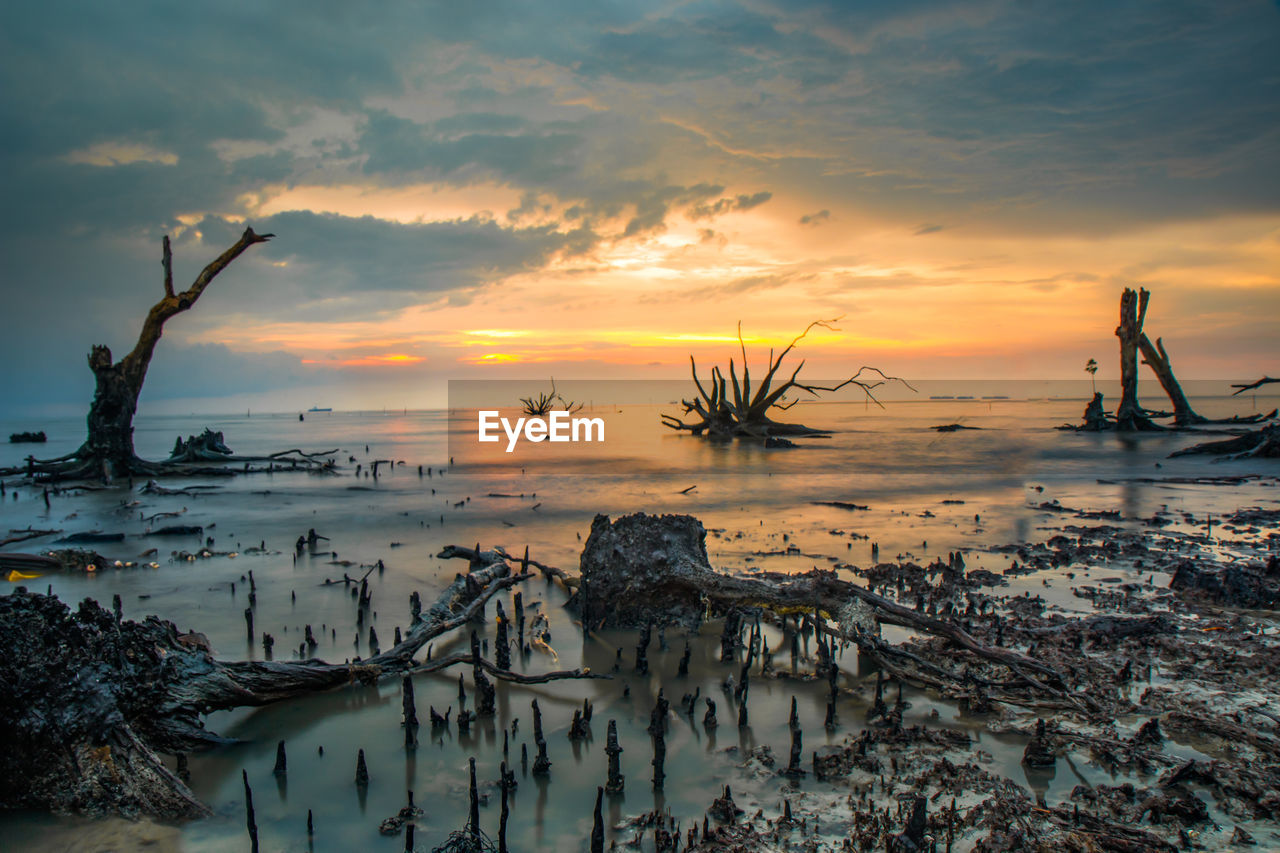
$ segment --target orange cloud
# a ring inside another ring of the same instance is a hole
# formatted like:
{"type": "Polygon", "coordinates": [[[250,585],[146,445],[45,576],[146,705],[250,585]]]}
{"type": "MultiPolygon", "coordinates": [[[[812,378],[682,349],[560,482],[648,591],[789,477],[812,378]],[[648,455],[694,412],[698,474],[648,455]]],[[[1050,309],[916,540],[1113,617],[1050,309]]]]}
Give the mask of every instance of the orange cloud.
{"type": "Polygon", "coordinates": [[[412,365],[425,361],[425,357],[405,354],[386,354],[384,355],[371,355],[339,360],[301,359],[303,364],[333,367],[364,367],[412,365]]]}

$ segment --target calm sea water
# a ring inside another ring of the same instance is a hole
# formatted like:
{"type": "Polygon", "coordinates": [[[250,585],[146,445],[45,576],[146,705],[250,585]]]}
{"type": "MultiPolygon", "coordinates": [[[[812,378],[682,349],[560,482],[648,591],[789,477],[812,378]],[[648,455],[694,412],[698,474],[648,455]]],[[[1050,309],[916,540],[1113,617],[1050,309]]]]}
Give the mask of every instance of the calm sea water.
{"type": "MultiPolygon", "coordinates": [[[[257,580],[256,628],[275,634],[277,659],[288,659],[310,623],[321,641],[317,655],[334,662],[368,654],[365,635],[357,638],[354,599],[341,587],[322,584],[382,559],[387,569],[371,574],[375,626],[384,649],[408,622],[411,591],[430,601],[464,566],[435,557],[444,544],[501,546],[573,571],[593,516],[641,511],[692,513],[705,523],[713,566],[803,571],[840,560],[866,566],[872,541],[884,560],[901,554],[922,561],[963,548],[970,566],[1006,567],[1007,557],[983,552],[984,546],[1037,539],[1046,517],[1033,508],[1044,499],[1141,518],[1163,507],[1205,516],[1247,504],[1275,504],[1275,490],[1262,484],[1231,488],[1134,482],[1144,478],[1242,473],[1270,463],[1213,463],[1204,458],[1166,459],[1170,451],[1200,439],[1184,435],[1116,436],[1059,433],[1053,426],[1078,420],[1084,404],[1080,383],[935,384],[882,408],[851,401],[798,406],[789,417],[834,433],[791,450],[716,444],[661,428],[658,413],[679,411],[662,400],[591,406],[581,414],[608,418],[604,444],[540,446],[514,454],[474,444],[449,468],[475,418],[471,411],[450,413],[381,412],[171,417],[138,417],[135,444],[144,458],[166,457],[175,437],[213,427],[240,454],[338,449],[338,476],[287,472],[203,481],[218,487],[198,496],[149,497],[112,491],[56,497],[47,511],[38,492],[12,488],[0,508],[0,530],[34,527],[126,533],[125,544],[100,548],[109,558],[129,560],[156,546],[160,567],[51,575],[24,583],[72,602],[121,594],[127,618],[156,614],[206,634],[224,659],[258,657],[262,646],[245,641],[246,572],[257,580]],[[146,537],[147,529],[168,524],[202,525],[218,550],[237,554],[193,561],[172,559],[171,551],[196,551],[203,542],[146,537]],[[293,541],[312,527],[329,538],[335,556],[293,558],[293,541]],[[364,473],[373,459],[401,460],[375,480],[364,473]],[[929,427],[956,422],[981,429],[939,434],[929,427]],[[869,507],[860,512],[813,504],[839,500],[869,507]],[[265,543],[267,555],[246,555],[245,548],[265,543]],[[933,396],[973,396],[972,400],[928,400],[933,396]]],[[[768,744],[785,763],[789,698],[799,696],[807,749],[856,731],[871,698],[864,681],[875,673],[848,651],[841,662],[852,696],[839,712],[848,725],[832,736],[823,731],[824,686],[790,679],[752,681],[750,728],[741,731],[719,683],[738,668],[718,663],[717,625],[703,627],[688,680],[674,678],[685,637],[672,631],[644,679],[633,675],[634,635],[582,633],[562,610],[563,591],[540,581],[527,584],[524,597],[549,615],[556,659],[538,651],[513,665],[530,673],[585,666],[608,672],[621,646],[624,671],[613,681],[568,681],[528,688],[498,684],[498,718],[433,739],[425,726],[418,749],[406,752],[400,727],[400,682],[339,690],[258,709],[214,714],[208,726],[244,742],[191,758],[194,789],[215,811],[215,817],[172,830],[148,829],[161,849],[214,850],[244,847],[242,767],[250,774],[264,850],[307,850],[306,810],[315,813],[314,850],[403,850],[403,839],[378,836],[377,824],[401,808],[408,788],[428,813],[416,840],[427,851],[465,823],[467,758],[475,756],[488,802],[481,814],[487,832],[496,836],[502,730],[519,720],[509,756],[519,779],[508,831],[516,850],[585,850],[594,792],[605,778],[604,734],[609,719],[618,719],[628,790],[608,804],[612,822],[657,807],[696,821],[750,748],[768,744]],[[712,736],[684,717],[671,720],[664,792],[652,791],[647,718],[660,685],[678,711],[680,696],[699,687],[719,704],[722,727],[712,736]],[[540,699],[553,768],[549,781],[522,775],[519,747],[532,743],[531,697],[540,699]],[[595,703],[594,740],[574,746],[566,736],[573,709],[586,697],[595,703]],[[290,776],[279,787],[270,771],[278,739],[287,741],[290,776]],[[365,749],[372,776],[366,799],[353,785],[357,749],[365,749]]],[[[0,819],[7,849],[116,849],[138,843],[144,828],[11,813],[0,819]]],[[[964,727],[1020,780],[1021,741],[992,736],[951,708],[917,694],[907,718],[922,719],[937,706],[944,724],[964,727]]],[[[0,433],[43,428],[51,440],[36,452],[49,457],[70,451],[83,439],[83,420],[0,421],[0,433]]],[[[417,678],[418,713],[458,705],[456,673],[417,678]]],[[[1209,416],[1271,408],[1278,398],[1210,396],[1188,382],[1196,408],[1209,416]]],[[[778,778],[734,781],[739,805],[778,808],[782,794],[778,778]]],[[[1052,800],[1066,795],[1078,779],[1026,778],[1052,800]]],[[[16,464],[33,445],[0,445],[0,464],[16,464]]],[[[451,651],[462,636],[437,644],[436,653],[451,651]]],[[[1065,589],[1052,602],[1078,608],[1065,589]]],[[[1080,767],[1085,776],[1101,782],[1100,769],[1080,767]]],[[[46,540],[11,547],[37,552],[46,540]]]]}

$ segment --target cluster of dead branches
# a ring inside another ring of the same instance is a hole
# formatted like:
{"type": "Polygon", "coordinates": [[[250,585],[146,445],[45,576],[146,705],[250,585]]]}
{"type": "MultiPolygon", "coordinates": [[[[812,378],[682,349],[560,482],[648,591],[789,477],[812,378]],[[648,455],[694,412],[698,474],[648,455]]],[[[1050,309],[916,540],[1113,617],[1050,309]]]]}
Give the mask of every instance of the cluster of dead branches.
{"type": "Polygon", "coordinates": [[[542,417],[554,410],[562,410],[572,413],[579,411],[583,408],[583,403],[565,400],[556,390],[554,378],[551,378],[551,393],[542,393],[536,396],[521,398],[520,401],[523,405],[523,413],[529,416],[542,417]]]}
{"type": "Polygon", "coordinates": [[[842,318],[813,321],[778,354],[771,348],[766,373],[762,381],[753,389],[748,360],[740,322],[738,326],[738,339],[742,356],[742,379],[738,378],[734,360],[730,358],[727,375],[717,366],[712,367],[709,392],[699,377],[694,356],[690,356],[692,376],[700,396],[683,400],[684,414],[696,413],[701,420],[689,423],[672,415],[662,414],[663,424],[672,429],[722,439],[737,437],[768,439],[783,436],[825,435],[828,431],[800,425],[773,421],[769,415],[772,410],[786,411],[798,402],[799,398],[787,398],[789,392],[804,392],[816,398],[820,392],[834,392],[849,386],[860,387],[868,400],[881,405],[872,392],[887,381],[898,381],[911,388],[904,380],[886,375],[879,368],[864,366],[848,378],[834,385],[820,385],[801,381],[798,376],[806,361],[801,361],[786,380],[774,384],[784,359],[815,327],[838,331],[833,325],[842,318]]]}

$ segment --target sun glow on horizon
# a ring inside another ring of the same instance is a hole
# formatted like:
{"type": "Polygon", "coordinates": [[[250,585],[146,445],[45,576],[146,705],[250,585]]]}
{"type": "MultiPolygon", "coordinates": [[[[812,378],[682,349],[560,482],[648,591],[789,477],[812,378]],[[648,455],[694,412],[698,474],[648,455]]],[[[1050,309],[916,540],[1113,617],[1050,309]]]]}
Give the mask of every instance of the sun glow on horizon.
{"type": "Polygon", "coordinates": [[[330,360],[310,358],[301,358],[301,364],[328,367],[367,367],[412,365],[427,361],[423,356],[395,353],[380,355],[370,355],[338,360],[330,360]]]}
{"type": "MultiPolygon", "coordinates": [[[[858,232],[803,225],[791,214],[810,205],[783,197],[757,208],[695,223],[673,210],[662,232],[599,244],[588,258],[550,257],[542,266],[501,275],[470,290],[467,300],[428,300],[366,319],[337,319],[319,322],[238,317],[234,325],[208,325],[188,339],[248,351],[281,350],[297,355],[307,367],[388,371],[429,362],[435,372],[546,364],[599,365],[651,375],[654,368],[682,374],[692,355],[699,365],[740,360],[742,344],[753,367],[789,344],[815,319],[842,316],[833,329],[815,328],[799,341],[793,357],[810,361],[806,372],[870,363],[896,374],[955,375],[968,369],[1030,371],[1039,358],[1062,365],[1053,375],[1072,375],[1075,361],[1103,357],[1112,349],[1116,294],[1122,286],[1146,286],[1156,294],[1148,326],[1173,342],[1181,366],[1200,353],[1183,342],[1188,330],[1201,335],[1237,322],[1229,303],[1206,313],[1190,296],[1207,275],[1225,297],[1276,286],[1280,259],[1280,222],[1258,215],[1154,226],[1097,239],[1074,236],[1030,236],[956,228],[918,233],[884,224],[858,232]],[[1044,317],[1055,318],[1047,338],[1044,317]]],[[[858,216],[846,209],[828,217],[845,224],[858,216]]],[[[450,212],[463,217],[483,212],[465,205],[450,212]]],[[[429,197],[420,186],[404,198],[429,197]]],[[[366,201],[394,197],[372,190],[366,201]]],[[[466,192],[448,196],[463,205],[466,192]]]]}

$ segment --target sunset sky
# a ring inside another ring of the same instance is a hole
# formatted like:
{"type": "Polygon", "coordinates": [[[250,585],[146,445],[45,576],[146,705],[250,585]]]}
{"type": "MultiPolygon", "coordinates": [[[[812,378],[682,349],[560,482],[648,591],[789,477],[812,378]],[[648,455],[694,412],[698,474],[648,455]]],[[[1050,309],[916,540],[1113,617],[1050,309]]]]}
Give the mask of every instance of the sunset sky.
{"type": "Polygon", "coordinates": [[[1274,0],[1183,2],[683,2],[229,3],[6,3],[0,13],[0,166],[4,189],[0,398],[9,410],[82,408],[93,388],[84,356],[95,342],[124,355],[161,288],[160,237],[171,234],[181,287],[249,224],[278,238],[251,250],[166,328],[143,399],[198,407],[418,407],[448,377],[682,377],[691,352],[703,362],[729,357],[738,320],[756,353],[787,340],[813,319],[845,316],[839,327],[804,342],[814,376],[838,376],[868,362],[905,377],[1081,377],[1085,360],[1098,359],[1100,380],[1118,374],[1114,333],[1120,290],[1141,285],[1153,291],[1147,330],[1163,337],[1183,378],[1251,378],[1280,371],[1280,6],[1274,0]]]}

